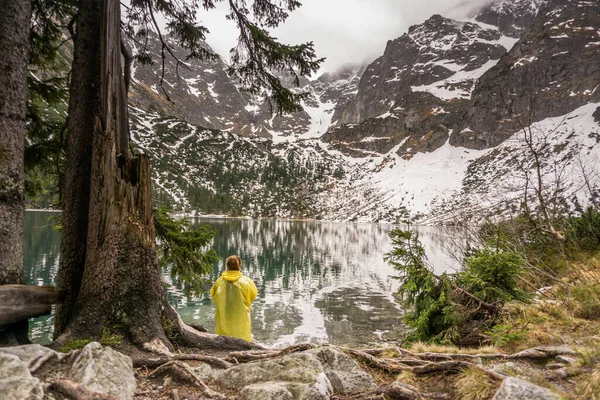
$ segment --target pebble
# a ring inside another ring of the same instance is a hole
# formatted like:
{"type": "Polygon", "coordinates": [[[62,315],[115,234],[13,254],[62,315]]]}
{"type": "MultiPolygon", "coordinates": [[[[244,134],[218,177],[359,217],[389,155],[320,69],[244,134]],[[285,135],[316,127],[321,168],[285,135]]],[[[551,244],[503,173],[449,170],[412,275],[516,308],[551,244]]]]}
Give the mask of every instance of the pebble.
{"type": "Polygon", "coordinates": [[[557,361],[564,364],[572,364],[576,362],[576,358],[575,360],[574,358],[562,355],[560,355],[556,357],[556,361],[557,361]]]}

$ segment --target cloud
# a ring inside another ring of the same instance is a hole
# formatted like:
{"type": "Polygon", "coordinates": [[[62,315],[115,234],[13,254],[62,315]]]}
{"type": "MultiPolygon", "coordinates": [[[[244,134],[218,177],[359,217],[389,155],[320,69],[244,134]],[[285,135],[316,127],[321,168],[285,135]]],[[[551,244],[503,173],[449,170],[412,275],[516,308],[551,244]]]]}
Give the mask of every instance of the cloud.
{"type": "MultiPolygon", "coordinates": [[[[292,13],[287,21],[273,32],[274,36],[286,43],[314,42],[318,57],[327,57],[322,70],[331,71],[346,63],[371,61],[383,53],[387,41],[399,37],[412,25],[420,23],[434,14],[440,14],[454,18],[464,18],[488,0],[302,0],[303,6],[292,13]]],[[[211,31],[207,39],[208,43],[225,58],[236,42],[237,30],[232,21],[225,20],[226,4],[221,2],[217,10],[201,14],[201,20],[211,31]]]]}

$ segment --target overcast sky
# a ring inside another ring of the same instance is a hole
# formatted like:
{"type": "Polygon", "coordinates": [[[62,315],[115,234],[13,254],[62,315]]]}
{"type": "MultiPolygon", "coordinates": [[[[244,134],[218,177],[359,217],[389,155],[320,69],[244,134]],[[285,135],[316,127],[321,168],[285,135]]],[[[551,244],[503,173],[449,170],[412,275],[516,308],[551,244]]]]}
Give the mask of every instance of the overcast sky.
{"type": "MultiPolygon", "coordinates": [[[[457,18],[466,16],[471,10],[487,0],[301,0],[303,6],[292,13],[287,21],[274,32],[274,36],[286,44],[314,41],[318,57],[327,57],[322,69],[326,71],[331,71],[348,62],[356,62],[371,61],[382,54],[387,41],[401,36],[412,25],[420,23],[435,13],[457,18]]],[[[203,9],[199,16],[201,24],[211,29],[206,41],[224,58],[235,44],[237,37],[237,31],[232,21],[225,20],[226,2],[221,2],[218,9],[207,13],[203,9]]]]}

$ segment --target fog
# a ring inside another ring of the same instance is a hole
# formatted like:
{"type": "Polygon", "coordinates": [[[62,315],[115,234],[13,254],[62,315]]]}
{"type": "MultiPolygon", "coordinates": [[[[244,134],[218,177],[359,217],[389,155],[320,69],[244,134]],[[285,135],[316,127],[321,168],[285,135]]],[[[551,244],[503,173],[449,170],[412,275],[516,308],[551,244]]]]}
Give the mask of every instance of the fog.
{"type": "MultiPolygon", "coordinates": [[[[387,41],[401,36],[412,25],[421,23],[432,15],[437,14],[459,19],[464,19],[471,15],[488,0],[302,0],[303,6],[292,13],[286,22],[274,31],[273,35],[285,43],[295,44],[310,41],[314,42],[318,57],[327,57],[320,72],[331,71],[346,63],[355,63],[370,62],[383,53],[387,41]]],[[[222,2],[217,9],[209,12],[202,11],[199,16],[202,24],[211,29],[206,41],[220,54],[226,59],[230,49],[236,44],[237,32],[234,22],[225,20],[226,2],[222,2]]]]}

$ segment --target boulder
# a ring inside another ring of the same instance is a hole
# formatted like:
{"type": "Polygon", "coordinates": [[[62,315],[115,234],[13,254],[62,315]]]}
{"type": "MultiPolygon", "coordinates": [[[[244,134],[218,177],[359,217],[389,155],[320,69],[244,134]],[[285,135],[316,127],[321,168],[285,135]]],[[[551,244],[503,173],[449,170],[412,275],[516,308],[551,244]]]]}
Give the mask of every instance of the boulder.
{"type": "Polygon", "coordinates": [[[15,399],[30,400],[41,400],[44,395],[43,389],[39,379],[32,376],[25,362],[21,361],[18,356],[0,351],[0,400],[11,400],[15,399]]]}
{"type": "Polygon", "coordinates": [[[102,347],[98,342],[92,342],[85,346],[72,365],[70,372],[71,379],[85,386],[89,389],[96,392],[111,395],[121,400],[127,400],[132,399],[136,388],[136,383],[131,358],[116,351],[108,347],[102,347]]]}
{"type": "Polygon", "coordinates": [[[331,346],[327,346],[308,351],[310,353],[315,354],[321,363],[330,382],[333,388],[334,393],[343,395],[368,390],[374,386],[374,381],[372,376],[360,369],[359,365],[351,358],[339,350],[331,346]]]}
{"type": "Polygon", "coordinates": [[[508,377],[502,383],[492,400],[521,400],[525,399],[530,400],[560,400],[559,396],[547,389],[536,385],[530,382],[519,379],[518,378],[508,377]]]}
{"type": "Polygon", "coordinates": [[[308,400],[328,400],[334,391],[316,354],[305,352],[293,354],[270,360],[257,361],[233,367],[215,374],[214,382],[219,385],[230,390],[239,391],[241,395],[249,399],[275,399],[284,398],[308,400]]]}
{"type": "Polygon", "coordinates": [[[31,344],[29,345],[24,345],[0,348],[0,353],[11,354],[16,356],[27,365],[28,369],[35,372],[42,364],[51,359],[60,360],[68,355],[60,353],[38,344],[31,344]]]}

